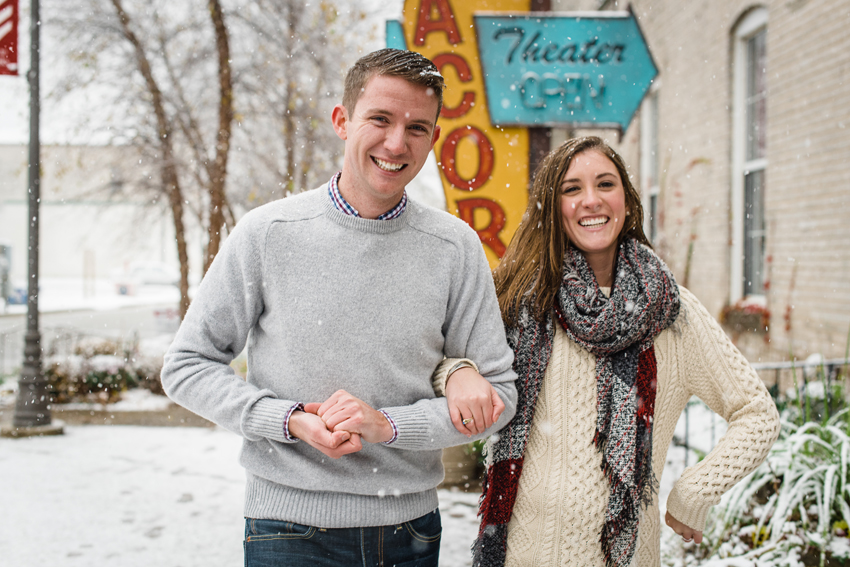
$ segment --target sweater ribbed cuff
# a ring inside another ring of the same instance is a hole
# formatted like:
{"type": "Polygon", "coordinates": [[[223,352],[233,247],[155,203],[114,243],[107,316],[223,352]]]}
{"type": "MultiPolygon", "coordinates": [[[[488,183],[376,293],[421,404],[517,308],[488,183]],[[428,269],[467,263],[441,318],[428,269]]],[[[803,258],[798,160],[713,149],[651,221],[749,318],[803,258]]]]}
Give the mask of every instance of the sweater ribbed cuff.
{"type": "Polygon", "coordinates": [[[304,411],[304,404],[299,402],[294,405],[286,412],[283,425],[284,436],[287,441],[295,442],[297,439],[291,433],[289,429],[289,425],[292,414],[296,411],[304,411]]]}
{"type": "Polygon", "coordinates": [[[668,496],[666,509],[675,519],[691,528],[703,532],[705,528],[707,515],[712,505],[707,503],[699,503],[695,501],[690,502],[686,502],[678,489],[678,483],[676,483],[668,496]]]}
{"type": "Polygon", "coordinates": [[[246,438],[253,440],[265,438],[284,443],[295,443],[297,439],[287,439],[284,427],[287,415],[295,403],[290,401],[281,400],[270,397],[263,397],[256,402],[246,413],[243,419],[243,432],[246,438]]]}
{"type": "Polygon", "coordinates": [[[382,443],[385,445],[390,445],[396,441],[398,437],[398,428],[394,421],[385,410],[378,410],[387,420],[391,427],[393,431],[393,435],[390,439],[382,443]]]}
{"type": "Polygon", "coordinates": [[[429,422],[424,412],[413,406],[401,406],[390,408],[381,408],[398,427],[398,438],[389,446],[394,448],[410,450],[432,450],[440,447],[435,445],[429,422]]]}

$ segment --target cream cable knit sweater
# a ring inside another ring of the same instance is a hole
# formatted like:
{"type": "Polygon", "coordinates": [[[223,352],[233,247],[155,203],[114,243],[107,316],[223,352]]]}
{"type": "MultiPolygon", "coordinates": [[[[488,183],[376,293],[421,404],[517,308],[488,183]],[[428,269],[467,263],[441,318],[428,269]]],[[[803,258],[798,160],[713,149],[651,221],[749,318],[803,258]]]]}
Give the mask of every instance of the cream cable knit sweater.
{"type": "MultiPolygon", "coordinates": [[[[575,565],[601,567],[605,565],[599,540],[607,502],[608,486],[601,468],[601,454],[593,445],[596,420],[596,358],[573,342],[557,324],[552,356],[539,398],[525,456],[518,496],[508,528],[506,567],[575,565]]],[[[653,435],[653,471],[660,480],[678,417],[693,394],[729,423],[728,430],[705,459],[685,470],[668,497],[667,510],[680,522],[703,531],[709,507],[719,502],[721,495],[762,462],[779,433],[779,415],[762,382],[711,315],[689,291],[680,287],[682,308],[676,323],[656,337],[655,350],[658,366],[658,385],[653,435]]],[[[657,497],[641,517],[638,548],[633,565],[640,567],[660,566],[660,516],[657,497]]],[[[449,359],[438,370],[443,370],[443,376],[435,375],[435,388],[443,389],[445,371],[453,364],[449,359]]]]}

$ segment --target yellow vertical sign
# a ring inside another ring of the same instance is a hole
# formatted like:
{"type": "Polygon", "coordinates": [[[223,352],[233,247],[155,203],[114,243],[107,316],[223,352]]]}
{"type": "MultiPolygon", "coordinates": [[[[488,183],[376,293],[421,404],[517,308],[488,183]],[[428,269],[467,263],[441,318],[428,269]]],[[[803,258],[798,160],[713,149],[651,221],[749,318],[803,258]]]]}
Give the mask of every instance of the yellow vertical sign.
{"type": "Polygon", "coordinates": [[[530,0],[405,0],[403,28],[407,47],[433,60],[445,79],[447,86],[440,121],[442,134],[434,149],[439,163],[448,210],[468,223],[478,233],[492,268],[497,265],[518,226],[527,205],[528,163],[529,146],[527,128],[496,128],[490,124],[478,47],[473,20],[473,12],[527,12],[530,8],[530,0]]]}

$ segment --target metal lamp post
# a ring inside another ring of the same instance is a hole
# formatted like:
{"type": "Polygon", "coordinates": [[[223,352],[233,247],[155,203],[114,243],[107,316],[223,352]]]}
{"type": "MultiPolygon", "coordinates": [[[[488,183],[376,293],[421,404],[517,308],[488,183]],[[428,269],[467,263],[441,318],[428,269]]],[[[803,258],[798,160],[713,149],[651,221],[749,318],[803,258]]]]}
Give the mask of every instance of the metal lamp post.
{"type": "Polygon", "coordinates": [[[40,192],[40,150],[39,127],[40,102],[39,89],[39,51],[40,29],[39,0],[31,0],[31,67],[27,75],[30,91],[30,133],[28,175],[29,191],[28,207],[29,213],[27,327],[25,338],[24,357],[12,426],[1,431],[4,436],[17,437],[58,434],[63,432],[62,425],[51,423],[48,382],[43,373],[40,338],[38,305],[39,283],[39,214],[40,192]]]}
{"type": "MultiPolygon", "coordinates": [[[[535,127],[528,127],[529,143],[528,184],[528,191],[530,192],[532,187],[534,174],[545,156],[550,152],[551,148],[552,129],[549,127],[533,126],[535,127]]],[[[531,0],[530,11],[535,12],[547,12],[551,11],[551,0],[531,0]]]]}

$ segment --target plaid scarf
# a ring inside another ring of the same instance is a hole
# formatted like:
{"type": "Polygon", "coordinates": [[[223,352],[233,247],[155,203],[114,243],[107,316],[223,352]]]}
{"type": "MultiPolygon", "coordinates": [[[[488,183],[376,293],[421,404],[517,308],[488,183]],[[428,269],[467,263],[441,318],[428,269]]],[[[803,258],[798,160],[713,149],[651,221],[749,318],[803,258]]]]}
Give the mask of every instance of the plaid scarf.
{"type": "Polygon", "coordinates": [[[527,301],[520,310],[517,324],[506,329],[509,343],[515,353],[514,369],[517,374],[518,403],[516,415],[489,449],[491,463],[486,472],[479,513],[482,519],[478,537],[473,545],[473,566],[478,567],[502,566],[505,560],[508,522],[515,502],[534,410],[552,350],[555,318],[574,342],[596,356],[598,418],[594,443],[602,453],[603,470],[609,482],[609,499],[600,540],[607,567],[629,566],[635,551],[640,507],[651,503],[657,483],[652,470],[652,426],[656,389],[656,365],[653,342],[657,335],[675,321],[679,311],[679,294],[673,276],[660,258],[648,247],[629,239],[618,247],[614,282],[609,299],[602,294],[594,275],[581,252],[571,248],[565,256],[563,282],[556,296],[553,312],[540,322],[532,316],[527,301]]]}

